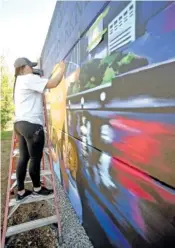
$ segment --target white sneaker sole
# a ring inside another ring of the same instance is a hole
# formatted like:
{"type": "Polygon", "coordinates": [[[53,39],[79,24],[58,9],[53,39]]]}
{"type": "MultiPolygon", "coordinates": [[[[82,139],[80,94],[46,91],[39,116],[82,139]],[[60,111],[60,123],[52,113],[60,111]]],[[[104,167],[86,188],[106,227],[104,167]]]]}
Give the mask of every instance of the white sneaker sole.
{"type": "Polygon", "coordinates": [[[36,198],[47,198],[49,196],[53,195],[53,193],[51,193],[47,195],[37,194],[32,194],[31,197],[36,198]]]}

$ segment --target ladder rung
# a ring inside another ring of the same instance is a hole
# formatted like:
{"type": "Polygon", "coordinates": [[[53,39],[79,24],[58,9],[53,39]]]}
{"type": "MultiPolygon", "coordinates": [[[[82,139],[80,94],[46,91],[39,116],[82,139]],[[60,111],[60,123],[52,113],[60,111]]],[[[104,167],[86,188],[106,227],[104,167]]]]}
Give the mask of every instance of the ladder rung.
{"type": "MultiPolygon", "coordinates": [[[[17,181],[15,180],[10,189],[10,191],[14,189],[17,185],[17,181]]],[[[31,183],[33,182],[30,180],[28,181],[23,182],[26,184],[31,183]]]]}
{"type": "MultiPolygon", "coordinates": [[[[10,189],[11,192],[17,185],[17,181],[15,180],[10,189]]],[[[52,183],[51,179],[47,177],[44,178],[50,183],[52,183]]],[[[28,180],[23,183],[27,184],[32,183],[32,181],[30,180],[28,180]]],[[[41,181],[41,183],[42,183],[42,182],[41,181]]]]}
{"type": "Polygon", "coordinates": [[[38,228],[55,223],[57,223],[57,216],[55,215],[53,216],[52,216],[36,220],[20,224],[13,226],[7,228],[6,237],[10,237],[10,236],[18,234],[24,232],[34,229],[38,228]]]}
{"type": "Polygon", "coordinates": [[[45,200],[49,200],[54,198],[54,194],[51,194],[47,196],[38,196],[36,197],[30,196],[25,199],[21,201],[17,202],[16,199],[11,199],[9,205],[9,207],[11,207],[15,205],[22,204],[26,204],[40,201],[45,200]]]}
{"type": "Polygon", "coordinates": [[[17,186],[17,181],[14,181],[14,182],[11,187],[10,190],[11,192],[13,189],[14,188],[17,186]]]}
{"type": "MultiPolygon", "coordinates": [[[[51,171],[49,170],[41,170],[41,176],[47,176],[51,175],[51,171]]],[[[12,180],[16,180],[16,173],[13,173],[11,177],[12,180]]],[[[27,173],[27,177],[29,177],[29,173],[27,173]]]]}
{"type": "MultiPolygon", "coordinates": [[[[15,157],[19,156],[19,149],[17,148],[13,150],[13,157],[15,157]]],[[[49,151],[48,147],[45,147],[44,150],[47,154],[49,151]]]]}
{"type": "Polygon", "coordinates": [[[13,157],[15,157],[19,155],[19,149],[18,148],[14,150],[13,151],[13,157]]]}
{"type": "Polygon", "coordinates": [[[45,147],[44,150],[45,153],[49,154],[49,148],[47,147],[45,147]]]}

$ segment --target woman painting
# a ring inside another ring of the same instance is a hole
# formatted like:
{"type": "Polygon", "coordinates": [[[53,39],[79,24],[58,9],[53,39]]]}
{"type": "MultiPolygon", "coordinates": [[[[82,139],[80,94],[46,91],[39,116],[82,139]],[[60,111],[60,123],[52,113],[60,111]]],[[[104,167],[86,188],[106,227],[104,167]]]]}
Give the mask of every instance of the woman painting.
{"type": "Polygon", "coordinates": [[[54,193],[52,189],[48,189],[42,186],[40,182],[40,166],[43,152],[44,144],[44,134],[43,127],[44,123],[43,116],[43,106],[42,95],[45,89],[49,89],[54,88],[61,82],[65,70],[65,66],[64,62],[59,63],[60,69],[53,79],[48,79],[42,78],[39,76],[33,74],[33,68],[38,64],[32,62],[26,58],[19,58],[14,62],[15,72],[14,99],[15,107],[15,119],[14,128],[18,137],[19,143],[19,147],[20,155],[16,170],[17,184],[18,192],[17,193],[16,200],[19,201],[32,194],[32,196],[47,195],[54,193]],[[30,158],[29,172],[33,185],[33,192],[28,190],[24,188],[24,183],[26,175],[27,169],[27,165],[30,158]]]}

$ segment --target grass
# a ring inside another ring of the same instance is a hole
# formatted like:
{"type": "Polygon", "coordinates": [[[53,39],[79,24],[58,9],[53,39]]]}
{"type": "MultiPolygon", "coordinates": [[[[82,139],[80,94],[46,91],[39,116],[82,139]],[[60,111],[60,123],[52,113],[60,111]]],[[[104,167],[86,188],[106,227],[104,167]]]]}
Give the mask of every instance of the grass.
{"type": "Polygon", "coordinates": [[[1,141],[5,140],[13,138],[12,137],[12,130],[7,130],[9,131],[1,131],[1,141]]]}
{"type": "Polygon", "coordinates": [[[2,226],[4,213],[5,205],[6,194],[8,178],[9,163],[10,157],[10,151],[11,145],[12,131],[8,130],[4,130],[6,131],[1,131],[1,166],[0,170],[1,169],[0,173],[1,173],[0,181],[1,187],[1,228],[2,226]]]}

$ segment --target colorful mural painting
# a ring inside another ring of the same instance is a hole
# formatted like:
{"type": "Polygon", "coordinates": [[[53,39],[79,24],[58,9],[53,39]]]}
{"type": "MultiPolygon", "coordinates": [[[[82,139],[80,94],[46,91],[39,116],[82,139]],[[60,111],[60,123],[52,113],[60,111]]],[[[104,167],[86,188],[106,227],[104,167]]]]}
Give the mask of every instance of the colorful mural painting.
{"type": "Polygon", "coordinates": [[[48,91],[46,95],[49,120],[49,126],[53,150],[54,167],[60,181],[68,195],[72,205],[94,246],[98,248],[104,248],[115,247],[119,248],[140,247],[175,247],[175,1],[146,1],[70,2],[62,1],[57,3],[48,34],[41,57],[44,71],[46,76],[52,72],[52,77],[59,67],[55,66],[53,73],[51,67],[60,60],[64,59],[67,66],[65,75],[59,86],[55,89],[48,91]],[[71,16],[68,24],[66,19],[68,14],[74,8],[76,14],[71,16]],[[60,11],[66,9],[67,13],[60,20],[60,11]],[[73,33],[66,25],[71,25],[73,23],[73,33]],[[60,46],[55,45],[59,41],[60,46]]]}

